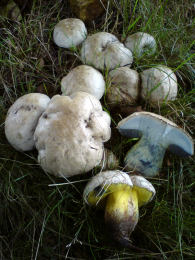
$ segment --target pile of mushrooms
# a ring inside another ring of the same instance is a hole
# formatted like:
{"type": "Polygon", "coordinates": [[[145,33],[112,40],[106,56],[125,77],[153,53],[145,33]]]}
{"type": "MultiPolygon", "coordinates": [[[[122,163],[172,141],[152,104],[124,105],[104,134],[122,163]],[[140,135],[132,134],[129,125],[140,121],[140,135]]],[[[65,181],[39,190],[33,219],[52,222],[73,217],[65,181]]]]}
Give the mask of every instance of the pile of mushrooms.
{"type": "Polygon", "coordinates": [[[91,171],[94,167],[99,166],[102,170],[90,180],[85,189],[83,195],[84,200],[87,204],[101,208],[105,208],[105,222],[117,242],[125,247],[131,246],[130,235],[137,225],[139,217],[139,208],[152,200],[156,192],[154,186],[145,178],[157,175],[161,168],[166,149],[180,156],[191,156],[194,151],[192,138],[182,129],[169,120],[159,115],[148,112],[138,112],[130,115],[119,122],[117,128],[120,134],[129,138],[141,138],[129,151],[124,160],[124,170],[129,172],[123,172],[119,170],[119,161],[112,152],[104,148],[103,143],[109,140],[111,136],[110,124],[111,120],[109,114],[103,111],[100,100],[105,93],[107,100],[111,107],[119,104],[128,105],[135,105],[140,96],[149,102],[154,107],[175,99],[177,95],[177,78],[171,69],[161,65],[145,70],[140,73],[130,68],[133,62],[133,56],[138,59],[146,55],[154,55],[157,46],[154,37],[146,33],[140,32],[128,36],[124,44],[120,42],[115,35],[105,32],[99,32],[87,37],[87,30],[84,23],[80,19],[69,18],[61,21],[54,27],[53,38],[55,43],[60,47],[72,49],[82,44],[81,49],[81,60],[83,64],[69,71],[61,80],[61,88],[62,94],[50,98],[43,94],[33,93],[22,96],[9,108],[5,122],[5,133],[8,141],[14,148],[20,151],[31,151],[35,146],[38,151],[38,160],[43,170],[59,177],[67,177],[91,171]],[[108,71],[109,83],[107,89],[104,78],[100,71],[108,71]]]}

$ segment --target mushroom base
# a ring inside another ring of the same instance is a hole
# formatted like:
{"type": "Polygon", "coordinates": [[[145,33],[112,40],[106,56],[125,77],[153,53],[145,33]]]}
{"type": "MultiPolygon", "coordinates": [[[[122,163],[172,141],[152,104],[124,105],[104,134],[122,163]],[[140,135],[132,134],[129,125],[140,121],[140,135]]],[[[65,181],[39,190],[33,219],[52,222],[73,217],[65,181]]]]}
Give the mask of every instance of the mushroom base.
{"type": "Polygon", "coordinates": [[[111,233],[114,240],[124,247],[129,247],[130,244],[129,237],[131,233],[134,229],[138,221],[139,214],[138,209],[138,205],[137,192],[131,188],[129,186],[127,189],[120,191],[115,192],[109,195],[107,199],[105,213],[105,221],[106,225],[111,233]]]}

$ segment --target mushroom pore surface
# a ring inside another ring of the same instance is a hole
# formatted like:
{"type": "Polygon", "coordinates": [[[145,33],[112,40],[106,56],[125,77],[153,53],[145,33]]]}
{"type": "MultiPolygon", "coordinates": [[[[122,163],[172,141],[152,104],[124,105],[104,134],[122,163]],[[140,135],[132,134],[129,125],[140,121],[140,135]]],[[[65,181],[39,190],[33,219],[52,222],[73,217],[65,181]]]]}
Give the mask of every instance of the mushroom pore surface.
{"type": "Polygon", "coordinates": [[[23,151],[29,151],[33,149],[35,144],[34,143],[34,132],[38,122],[39,118],[46,108],[50,100],[48,96],[38,93],[31,93],[23,96],[16,100],[14,104],[9,108],[5,122],[5,133],[6,137],[9,142],[16,150],[23,151]]]}
{"type": "Polygon", "coordinates": [[[84,92],[77,92],[70,96],[61,96],[57,95],[53,97],[47,109],[40,119],[35,132],[35,139],[36,147],[39,152],[38,159],[43,169],[48,172],[57,176],[66,177],[83,173],[88,171],[100,163],[103,153],[104,148],[103,143],[109,139],[111,134],[110,125],[110,116],[105,112],[103,112],[100,102],[93,96],[84,92]]]}

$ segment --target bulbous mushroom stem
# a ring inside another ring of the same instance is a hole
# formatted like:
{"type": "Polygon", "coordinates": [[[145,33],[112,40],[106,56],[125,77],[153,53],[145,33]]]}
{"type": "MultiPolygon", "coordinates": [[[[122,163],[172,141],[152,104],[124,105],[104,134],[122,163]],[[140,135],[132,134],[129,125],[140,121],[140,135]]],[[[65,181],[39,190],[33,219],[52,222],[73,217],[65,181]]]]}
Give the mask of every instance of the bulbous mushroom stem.
{"type": "Polygon", "coordinates": [[[161,143],[159,139],[151,138],[151,137],[147,135],[148,136],[142,136],[142,138],[130,149],[125,157],[125,169],[128,170],[134,170],[143,173],[143,171],[145,176],[149,177],[157,175],[159,171],[162,166],[163,159],[164,157],[165,151],[167,147],[161,143]]]}
{"type": "Polygon", "coordinates": [[[129,247],[130,244],[129,239],[130,234],[131,234],[135,227],[138,221],[139,214],[138,205],[138,199],[137,192],[133,189],[131,187],[127,187],[125,190],[121,190],[117,191],[114,192],[109,195],[106,202],[105,213],[105,222],[113,237],[115,241],[119,242],[123,247],[129,247]]]}

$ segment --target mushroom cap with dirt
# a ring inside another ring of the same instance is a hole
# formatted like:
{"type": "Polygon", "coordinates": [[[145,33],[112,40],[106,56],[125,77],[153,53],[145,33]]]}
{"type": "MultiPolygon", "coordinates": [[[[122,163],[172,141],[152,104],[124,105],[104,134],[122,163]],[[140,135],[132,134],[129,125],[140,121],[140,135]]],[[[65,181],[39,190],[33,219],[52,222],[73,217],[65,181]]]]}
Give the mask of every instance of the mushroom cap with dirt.
{"type": "Polygon", "coordinates": [[[152,55],[155,53],[156,49],[156,42],[154,38],[154,37],[147,33],[141,32],[137,32],[127,37],[126,41],[125,42],[125,46],[129,49],[130,49],[134,56],[139,58],[143,55],[152,55]]]}
{"type": "Polygon", "coordinates": [[[83,42],[87,36],[87,30],[82,20],[75,18],[67,18],[60,21],[55,25],[53,33],[53,39],[57,46],[58,45],[60,47],[67,48],[71,48],[77,46],[83,42]]]}
{"type": "Polygon", "coordinates": [[[173,71],[169,68],[163,65],[157,65],[159,66],[145,70],[144,71],[140,73],[141,79],[141,95],[143,99],[148,101],[152,106],[157,106],[167,102],[168,101],[175,100],[177,96],[178,87],[177,84],[177,80],[176,76],[173,71]]]}
{"type": "Polygon", "coordinates": [[[83,195],[84,201],[88,204],[92,206],[100,206],[101,208],[105,208],[105,222],[114,240],[119,242],[122,246],[127,247],[132,247],[129,238],[131,233],[134,229],[137,224],[139,216],[139,207],[143,206],[153,199],[155,194],[155,190],[151,183],[141,176],[135,175],[129,175],[124,172],[116,170],[111,171],[107,171],[101,172],[93,177],[89,182],[85,188],[83,195]]]}
{"type": "Polygon", "coordinates": [[[109,140],[111,134],[110,125],[110,117],[107,113],[102,111],[102,107],[99,101],[93,96],[85,92],[77,92],[69,96],[63,96],[57,95],[52,98],[46,110],[43,114],[40,119],[34,135],[36,147],[39,153],[38,156],[38,160],[40,164],[45,171],[60,177],[67,177],[87,172],[99,164],[102,158],[104,149],[103,142],[109,140]]]}
{"type": "Polygon", "coordinates": [[[35,144],[34,141],[34,132],[41,114],[43,113],[48,105],[50,98],[44,94],[36,93],[31,93],[22,96],[16,100],[12,106],[8,110],[5,122],[5,133],[6,137],[9,142],[16,150],[21,151],[29,151],[33,149],[35,144]]]}
{"type": "Polygon", "coordinates": [[[71,70],[67,75],[62,78],[61,83],[61,90],[64,96],[65,95],[70,95],[74,93],[75,92],[81,91],[86,92],[93,95],[98,99],[101,99],[104,93],[105,89],[105,82],[103,77],[101,73],[97,70],[90,66],[86,65],[80,65],[71,70]]]}
{"type": "Polygon", "coordinates": [[[127,67],[121,67],[113,70],[109,72],[108,76],[109,76],[110,85],[107,89],[106,95],[108,102],[109,105],[113,105],[113,106],[118,104],[129,105],[134,105],[136,102],[138,97],[139,91],[139,76],[138,72],[127,67]]]}
{"type": "Polygon", "coordinates": [[[117,37],[112,34],[105,32],[99,32],[87,37],[87,39],[83,42],[81,50],[81,58],[84,64],[87,64],[93,66],[98,69],[102,70],[107,69],[113,69],[120,66],[131,66],[131,65],[133,61],[133,57],[131,51],[124,46],[117,38],[117,37]]]}

